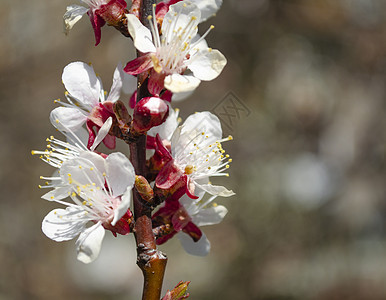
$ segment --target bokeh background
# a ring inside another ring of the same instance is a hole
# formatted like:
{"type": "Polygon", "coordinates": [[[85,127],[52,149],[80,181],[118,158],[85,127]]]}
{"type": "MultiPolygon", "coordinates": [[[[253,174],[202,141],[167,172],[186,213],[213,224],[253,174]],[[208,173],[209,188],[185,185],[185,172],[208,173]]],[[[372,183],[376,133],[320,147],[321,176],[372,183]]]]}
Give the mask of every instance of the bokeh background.
{"type": "MultiPolygon", "coordinates": [[[[216,27],[207,38],[209,45],[222,51],[228,59],[228,65],[218,79],[201,85],[192,97],[173,106],[180,108],[183,119],[195,111],[211,110],[223,120],[224,134],[233,134],[234,140],[223,145],[233,159],[230,177],[219,182],[236,191],[236,196],[217,201],[230,209],[221,225],[203,228],[212,243],[212,251],[208,257],[192,257],[185,253],[176,239],[162,248],[169,256],[164,289],[171,288],[180,280],[190,280],[191,299],[386,299],[386,243],[385,154],[386,128],[385,124],[386,68],[386,0],[224,0],[223,6],[216,16],[200,26],[201,33],[213,23],[216,27]]],[[[31,149],[45,149],[45,137],[56,133],[48,122],[49,113],[55,106],[53,100],[63,96],[64,88],[60,82],[64,65],[76,60],[91,62],[104,81],[105,89],[109,90],[113,71],[118,61],[124,63],[136,56],[132,43],[111,28],[103,27],[101,44],[94,48],[94,38],[88,18],[83,18],[66,38],[62,30],[62,17],[66,7],[76,0],[0,0],[0,230],[0,299],[139,299],[141,290],[141,274],[135,263],[135,249],[132,236],[115,238],[107,233],[99,259],[91,265],[84,265],[76,261],[74,241],[58,244],[45,237],[40,230],[41,220],[55,205],[40,199],[43,191],[38,189],[39,175],[50,175],[53,169],[29,154],[31,149]]],[[[127,146],[121,145],[121,151],[127,151],[127,146]]]]}

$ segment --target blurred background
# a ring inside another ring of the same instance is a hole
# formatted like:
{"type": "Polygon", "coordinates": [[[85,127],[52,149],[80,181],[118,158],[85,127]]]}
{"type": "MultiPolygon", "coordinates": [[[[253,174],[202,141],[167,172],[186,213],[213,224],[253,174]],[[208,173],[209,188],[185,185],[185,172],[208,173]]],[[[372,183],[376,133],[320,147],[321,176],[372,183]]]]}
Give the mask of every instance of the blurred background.
{"type": "MultiPolygon", "coordinates": [[[[385,188],[386,120],[385,116],[386,78],[386,1],[380,0],[226,0],[216,17],[201,25],[199,30],[203,32],[212,24],[216,26],[207,38],[209,46],[222,50],[229,62],[219,78],[212,82],[202,83],[193,96],[173,106],[180,108],[183,119],[195,111],[211,110],[222,120],[224,135],[233,134],[234,140],[223,145],[233,159],[229,177],[217,182],[234,190],[237,195],[217,201],[228,207],[229,213],[220,225],[203,228],[212,244],[212,250],[208,257],[193,257],[186,254],[177,239],[160,248],[169,256],[164,289],[171,289],[179,280],[190,280],[191,299],[386,299],[386,209],[385,188]]],[[[100,256],[92,265],[84,265],[76,261],[74,241],[57,243],[46,238],[40,230],[42,218],[57,205],[39,199],[44,191],[38,189],[39,176],[51,174],[52,168],[29,154],[31,149],[45,149],[45,138],[53,134],[59,137],[48,121],[49,112],[55,107],[53,100],[64,96],[61,75],[64,66],[73,61],[91,62],[109,90],[114,69],[118,61],[125,63],[136,55],[132,43],[111,28],[103,27],[101,44],[94,48],[94,37],[89,20],[83,17],[67,37],[63,34],[62,19],[66,6],[77,2],[73,0],[0,0],[0,190],[0,299],[140,299],[142,276],[135,263],[135,248],[132,236],[115,238],[107,232],[100,256]]],[[[120,145],[120,151],[127,151],[126,145],[120,145]]]]}

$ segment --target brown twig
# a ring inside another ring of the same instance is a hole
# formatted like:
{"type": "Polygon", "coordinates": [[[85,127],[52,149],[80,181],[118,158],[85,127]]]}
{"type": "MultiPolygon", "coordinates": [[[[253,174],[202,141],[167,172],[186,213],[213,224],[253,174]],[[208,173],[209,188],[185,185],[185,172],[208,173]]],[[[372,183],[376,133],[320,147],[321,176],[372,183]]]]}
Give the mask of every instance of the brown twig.
{"type": "MultiPolygon", "coordinates": [[[[142,300],[159,300],[161,296],[161,292],[163,279],[167,261],[167,257],[156,248],[155,237],[152,228],[152,223],[151,216],[152,210],[148,205],[144,205],[143,201],[139,193],[134,189],[133,197],[135,225],[134,232],[137,245],[137,263],[143,272],[144,282],[142,300]]],[[[135,169],[137,175],[146,175],[146,135],[142,135],[134,142],[130,143],[130,159],[135,169]]],[[[142,0],[140,3],[140,20],[146,26],[148,26],[147,16],[152,13],[152,5],[155,4],[155,0],[142,0]]],[[[150,96],[147,89],[146,78],[138,76],[139,87],[137,93],[137,102],[144,97],[150,96]]],[[[138,57],[142,54],[138,52],[138,57]]]]}

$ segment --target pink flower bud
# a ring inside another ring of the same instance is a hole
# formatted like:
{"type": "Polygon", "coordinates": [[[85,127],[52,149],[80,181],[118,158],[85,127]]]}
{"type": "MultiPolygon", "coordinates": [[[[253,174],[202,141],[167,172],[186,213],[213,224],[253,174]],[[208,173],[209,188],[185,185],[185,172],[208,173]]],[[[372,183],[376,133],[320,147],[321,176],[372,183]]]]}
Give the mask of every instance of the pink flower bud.
{"type": "Polygon", "coordinates": [[[151,128],[155,126],[161,125],[166,119],[169,112],[169,108],[167,104],[161,99],[157,97],[148,97],[140,100],[136,105],[134,109],[133,117],[132,130],[136,133],[143,133],[147,131],[151,128]]]}

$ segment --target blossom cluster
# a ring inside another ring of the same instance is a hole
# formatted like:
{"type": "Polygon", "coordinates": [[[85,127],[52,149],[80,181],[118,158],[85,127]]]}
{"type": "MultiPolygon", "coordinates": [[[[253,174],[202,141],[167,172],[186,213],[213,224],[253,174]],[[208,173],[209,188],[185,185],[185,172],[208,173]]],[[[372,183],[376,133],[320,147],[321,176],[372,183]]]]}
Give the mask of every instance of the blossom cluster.
{"type": "Polygon", "coordinates": [[[190,115],[182,124],[178,109],[172,109],[173,99],[181,99],[192,94],[202,80],[207,81],[215,79],[221,72],[226,64],[226,59],[221,52],[208,47],[204,37],[213,29],[212,25],[201,37],[198,33],[198,25],[215,14],[221,5],[219,0],[162,1],[155,5],[146,25],[140,22],[135,0],[129,11],[125,0],[81,0],[83,5],[69,5],[64,16],[65,31],[69,31],[86,12],[90,18],[97,44],[101,42],[101,27],[107,23],[132,38],[135,47],[141,55],[124,65],[118,64],[113,76],[113,81],[109,94],[104,90],[101,79],[96,74],[92,65],[81,62],[70,63],[63,70],[62,81],[66,90],[64,101],[58,99],[54,102],[60,105],[50,113],[50,122],[66,139],[47,138],[47,148],[43,151],[31,151],[56,170],[51,176],[40,176],[46,183],[38,187],[50,190],[41,197],[63,206],[49,212],[42,222],[42,231],[49,238],[58,242],[76,238],[77,259],[88,264],[97,258],[106,229],[116,236],[132,234],[135,223],[131,202],[134,188],[141,195],[143,205],[151,206],[153,231],[157,244],[162,244],[176,235],[187,252],[194,255],[206,255],[210,249],[210,243],[199,227],[220,223],[227,213],[225,207],[214,202],[217,197],[228,197],[235,194],[229,189],[211,183],[211,178],[218,176],[229,176],[227,171],[232,161],[221,145],[233,137],[223,137],[220,120],[211,112],[200,112],[190,115]],[[131,160],[121,152],[114,152],[118,139],[130,144],[135,142],[145,135],[147,149],[146,174],[137,175],[131,160]],[[137,81],[140,75],[150,96],[138,99],[137,81]],[[123,91],[132,95],[126,101],[123,91]],[[112,151],[108,154],[100,150],[108,148],[112,151]]]}

